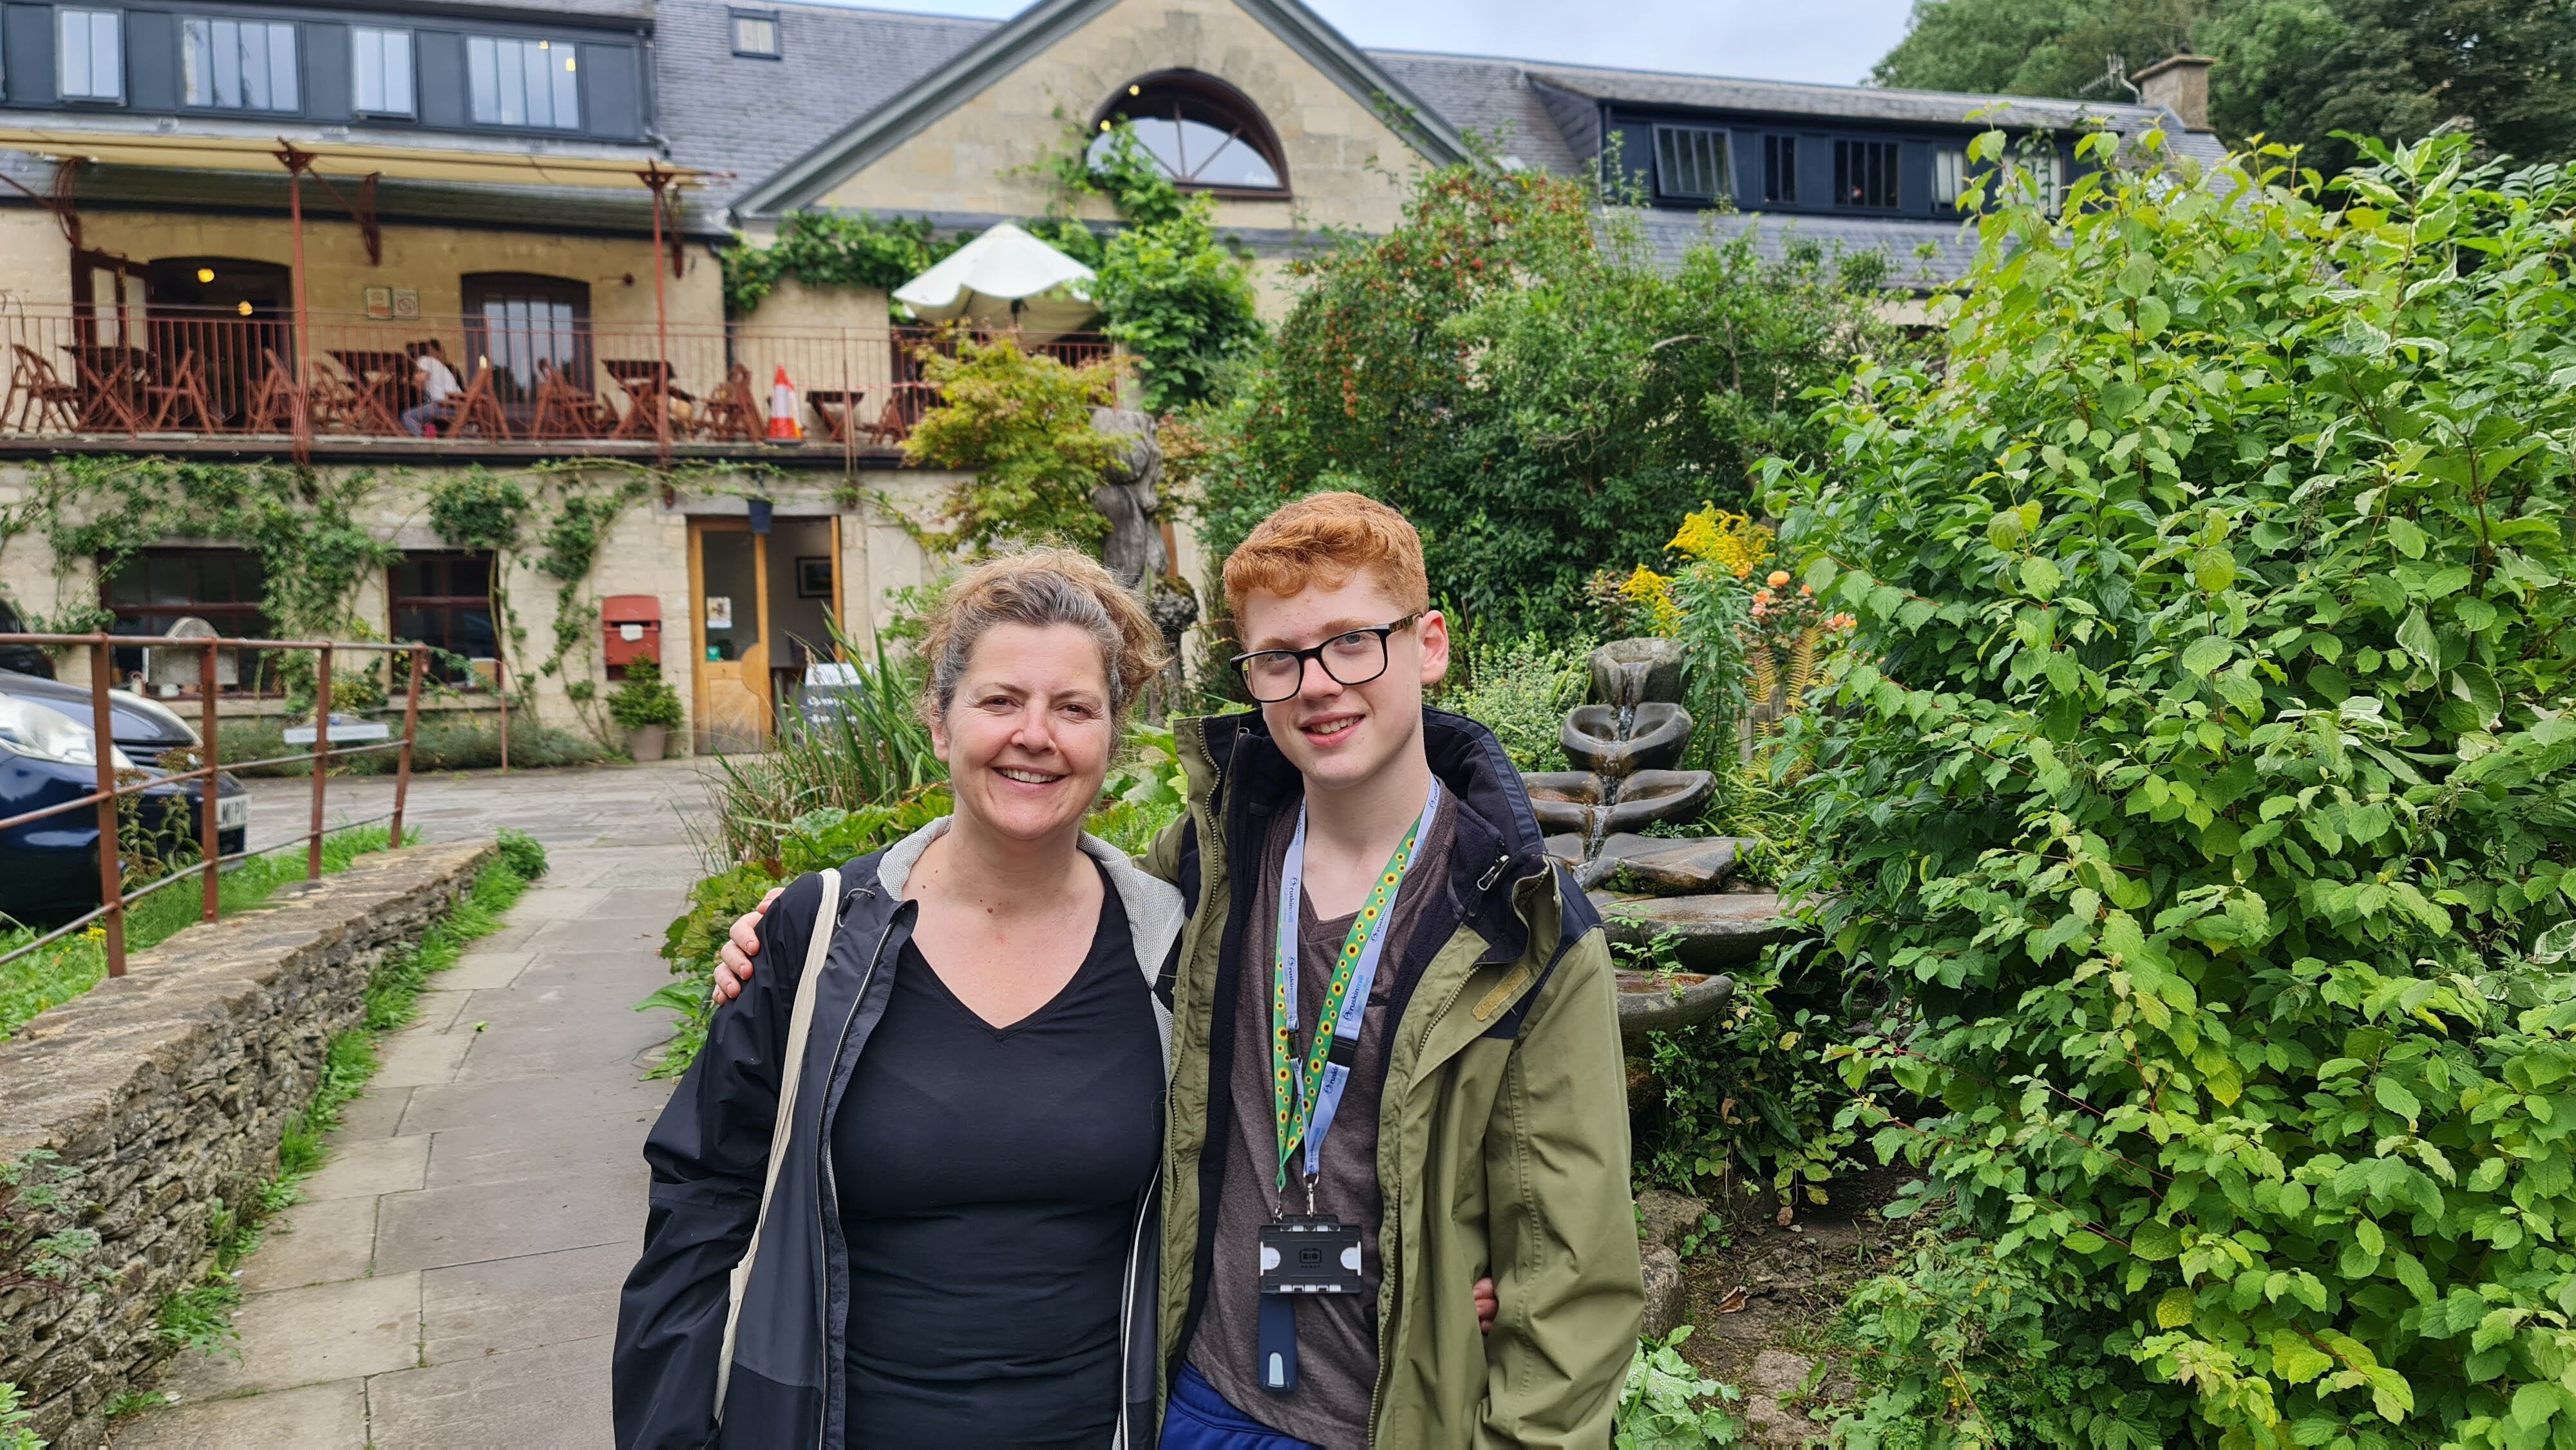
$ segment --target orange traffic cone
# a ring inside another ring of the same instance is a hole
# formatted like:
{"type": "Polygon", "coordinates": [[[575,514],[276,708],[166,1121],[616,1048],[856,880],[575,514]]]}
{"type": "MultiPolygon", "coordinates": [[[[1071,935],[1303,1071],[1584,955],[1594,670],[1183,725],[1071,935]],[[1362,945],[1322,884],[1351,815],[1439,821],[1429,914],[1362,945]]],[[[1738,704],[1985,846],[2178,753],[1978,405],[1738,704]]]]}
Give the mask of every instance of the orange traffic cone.
{"type": "Polygon", "coordinates": [[[774,442],[800,442],[802,435],[797,415],[797,394],[781,363],[777,368],[773,385],[768,425],[767,440],[774,442]]]}

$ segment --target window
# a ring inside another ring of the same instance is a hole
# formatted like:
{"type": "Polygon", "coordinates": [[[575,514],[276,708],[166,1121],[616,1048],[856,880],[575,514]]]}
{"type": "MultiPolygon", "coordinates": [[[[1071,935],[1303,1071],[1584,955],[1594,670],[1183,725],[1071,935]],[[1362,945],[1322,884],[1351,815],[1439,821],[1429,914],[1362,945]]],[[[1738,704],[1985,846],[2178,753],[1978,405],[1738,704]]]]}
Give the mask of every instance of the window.
{"type": "Polygon", "coordinates": [[[1727,132],[1711,128],[1655,125],[1656,189],[1665,196],[1710,200],[1728,193],[1727,132]]]}
{"type": "MultiPolygon", "coordinates": [[[[111,633],[129,636],[164,636],[180,619],[193,616],[209,622],[222,637],[267,638],[274,636],[263,607],[264,577],[259,556],[247,550],[151,548],[129,557],[105,585],[105,604],[114,617],[111,633]]],[[[239,661],[239,688],[264,693],[277,689],[273,668],[263,668],[261,652],[244,650],[239,661]]],[[[121,680],[144,668],[142,647],[119,648],[113,652],[112,668],[121,680]]]]}
{"type": "Polygon", "coordinates": [[[182,57],[183,91],[186,105],[221,109],[290,112],[300,109],[295,30],[293,24],[190,17],[182,19],[182,57]]]}
{"type": "Polygon", "coordinates": [[[468,661],[497,658],[497,639],[491,602],[492,555],[485,551],[411,552],[389,570],[391,640],[426,643],[436,651],[429,663],[429,675],[445,683],[470,685],[476,681],[468,661]]]}
{"type": "Polygon", "coordinates": [[[466,41],[472,119],[477,123],[555,129],[578,129],[580,125],[574,43],[471,36],[466,41]]]}
{"type": "Polygon", "coordinates": [[[532,402],[543,374],[559,371],[587,391],[592,375],[587,328],[588,285],[580,282],[525,274],[491,273],[463,277],[468,352],[459,376],[467,381],[486,360],[495,369],[494,392],[506,405],[532,402]]]}
{"type": "MultiPolygon", "coordinates": [[[[1232,191],[1283,192],[1287,189],[1283,152],[1264,118],[1245,96],[1215,78],[1194,72],[1170,72],[1132,82],[1096,119],[1096,130],[1107,133],[1117,121],[1126,121],[1140,145],[1156,165],[1180,185],[1232,191]]],[[[1111,143],[1106,135],[1094,141],[1092,154],[1097,160],[1111,143]]]]}
{"type": "Polygon", "coordinates": [[[2040,205],[2046,214],[2054,217],[2060,211],[2063,195],[2063,175],[2061,157],[2052,149],[2024,156],[2022,162],[2032,176],[2040,205]]]}
{"type": "Polygon", "coordinates": [[[1966,152],[1961,148],[1939,148],[1933,154],[1933,200],[1937,206],[1956,208],[1968,187],[1968,164],[1966,152]]]}
{"type": "Polygon", "coordinates": [[[1892,142],[1840,141],[1835,142],[1835,180],[1836,202],[1840,206],[1891,209],[1899,206],[1898,145],[1892,142]]]}
{"type": "Polygon", "coordinates": [[[359,26],[352,29],[353,89],[354,107],[360,114],[409,117],[415,113],[413,93],[412,39],[410,31],[359,26]]]}
{"type": "Polygon", "coordinates": [[[1777,203],[1795,203],[1797,199],[1796,137],[1775,135],[1764,137],[1763,201],[1777,203]]]}
{"type": "Polygon", "coordinates": [[[743,57],[779,58],[781,51],[779,20],[775,12],[738,10],[731,12],[734,53],[743,57]]]}
{"type": "Polygon", "coordinates": [[[113,11],[64,8],[58,10],[59,93],[63,99],[114,102],[122,101],[121,13],[113,11]]]}

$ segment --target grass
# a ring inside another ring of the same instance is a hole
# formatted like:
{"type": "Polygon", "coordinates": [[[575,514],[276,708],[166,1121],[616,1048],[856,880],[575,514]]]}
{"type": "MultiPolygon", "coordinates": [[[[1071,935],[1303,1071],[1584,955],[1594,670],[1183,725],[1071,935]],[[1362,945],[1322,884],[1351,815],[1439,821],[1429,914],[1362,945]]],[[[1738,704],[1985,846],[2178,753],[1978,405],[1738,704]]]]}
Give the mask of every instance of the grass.
{"type": "MultiPolygon", "coordinates": [[[[95,927],[0,966],[0,1042],[6,1042],[24,1023],[46,1009],[82,995],[105,979],[106,965],[103,930],[95,927]]],[[[222,875],[219,896],[224,915],[258,905],[283,885],[304,878],[306,850],[300,843],[249,858],[222,875]]],[[[192,883],[168,887],[138,903],[125,914],[128,954],[150,948],[200,919],[202,888],[192,883]]],[[[381,826],[364,826],[333,833],[324,839],[323,868],[326,874],[338,873],[359,855],[387,848],[387,830],[381,826]]],[[[42,934],[41,929],[12,926],[0,932],[0,951],[8,951],[42,934]]]]}
{"type": "Polygon", "coordinates": [[[390,955],[370,977],[361,1022],[336,1034],[328,1044],[313,1098],[287,1122],[279,1144],[279,1171],[261,1185],[251,1205],[219,1207],[209,1231],[214,1260],[204,1279],[166,1296],[160,1307],[157,1330],[164,1343],[207,1353],[236,1353],[232,1312],[239,1304],[238,1267],[258,1246],[266,1219],[299,1200],[298,1184],[327,1161],[329,1134],[340,1126],[342,1109],[361,1093],[377,1067],[377,1039],[409,1022],[417,1011],[417,999],[432,976],[454,965],[470,942],[498,930],[504,912],[546,868],[542,847],[523,833],[503,828],[500,858],[484,867],[464,897],[410,949],[390,955]]]}

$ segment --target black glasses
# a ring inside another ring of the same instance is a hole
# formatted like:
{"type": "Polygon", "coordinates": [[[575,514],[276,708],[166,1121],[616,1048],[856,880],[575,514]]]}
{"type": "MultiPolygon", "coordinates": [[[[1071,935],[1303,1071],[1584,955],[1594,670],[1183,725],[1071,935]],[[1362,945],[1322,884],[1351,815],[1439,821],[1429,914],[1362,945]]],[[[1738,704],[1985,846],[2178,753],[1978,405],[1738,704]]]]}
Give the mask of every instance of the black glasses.
{"type": "Polygon", "coordinates": [[[1257,650],[1235,656],[1233,661],[1251,697],[1259,703],[1273,703],[1293,698],[1302,689],[1305,661],[1315,660],[1331,680],[1349,687],[1373,681],[1385,672],[1388,663],[1387,636],[1410,625],[1419,616],[1409,615],[1391,624],[1346,631],[1305,650],[1257,650]]]}

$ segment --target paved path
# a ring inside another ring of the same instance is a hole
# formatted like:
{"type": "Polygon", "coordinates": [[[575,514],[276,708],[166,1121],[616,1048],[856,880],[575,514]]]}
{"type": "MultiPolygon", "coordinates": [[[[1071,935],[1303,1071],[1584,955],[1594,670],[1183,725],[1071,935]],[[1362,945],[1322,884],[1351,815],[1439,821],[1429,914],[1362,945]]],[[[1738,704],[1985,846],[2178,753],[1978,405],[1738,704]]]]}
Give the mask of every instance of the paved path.
{"type": "MultiPolygon", "coordinates": [[[[181,1403],[122,1422],[116,1450],[609,1446],[608,1368],[617,1287],[640,1245],[646,1181],[638,1150],[669,1084],[642,1081],[640,1065],[665,1036],[667,1015],[629,1010],[667,977],[655,950],[698,864],[678,812],[702,810],[707,796],[690,761],[664,765],[428,778],[415,783],[410,817],[431,840],[464,839],[517,825],[548,845],[552,869],[509,913],[508,924],[431,982],[416,1023],[387,1040],[368,1093],[348,1107],[328,1160],[242,1268],[239,1360],[182,1354],[161,1382],[181,1403]]],[[[300,822],[307,782],[257,783],[253,843],[300,822]]],[[[390,805],[389,784],[332,782],[333,818],[370,815],[390,805]]]]}

